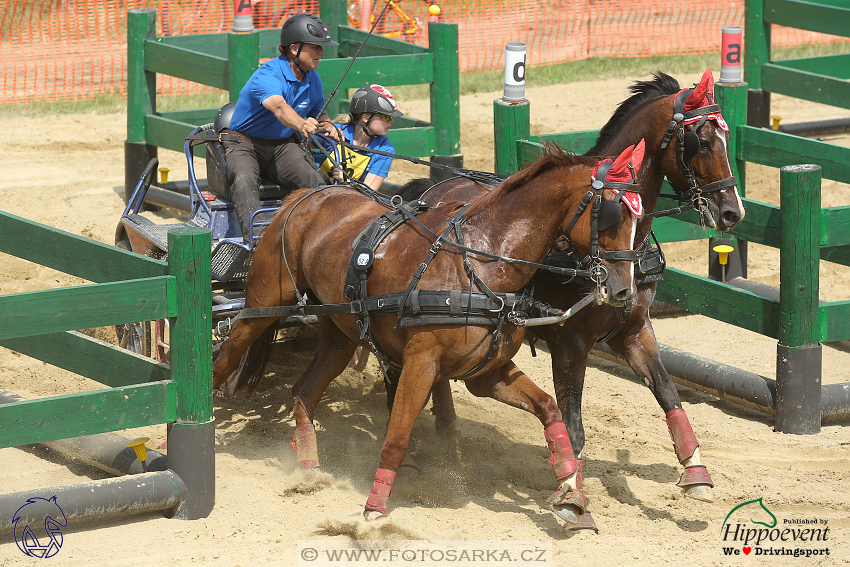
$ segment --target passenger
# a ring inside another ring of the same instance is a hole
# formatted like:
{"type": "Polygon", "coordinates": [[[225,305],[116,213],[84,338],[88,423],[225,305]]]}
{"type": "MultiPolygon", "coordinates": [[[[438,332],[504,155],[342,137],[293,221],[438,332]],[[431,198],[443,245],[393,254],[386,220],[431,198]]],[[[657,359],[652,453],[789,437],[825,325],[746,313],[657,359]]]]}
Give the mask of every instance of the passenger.
{"type": "MultiPolygon", "coordinates": [[[[365,86],[357,90],[351,100],[350,114],[345,122],[336,123],[346,141],[355,145],[385,152],[394,153],[394,146],[386,135],[392,124],[393,118],[403,116],[389,90],[380,85],[374,84],[365,86]]],[[[346,148],[339,152],[340,165],[344,166],[349,177],[364,183],[374,190],[379,190],[388,173],[394,158],[346,148]]],[[[333,179],[342,182],[346,180],[341,170],[331,164],[330,159],[320,159],[321,169],[333,179]]]]}
{"type": "MultiPolygon", "coordinates": [[[[324,54],[324,47],[339,45],[331,39],[324,23],[315,15],[304,13],[289,18],[283,25],[280,34],[280,56],[265,63],[252,75],[241,91],[230,122],[230,131],[241,135],[241,141],[224,141],[228,175],[229,196],[235,207],[244,238],[248,242],[250,217],[260,207],[259,188],[262,177],[275,182],[287,193],[298,188],[316,186],[328,183],[328,178],[318,169],[311,155],[298,143],[316,132],[321,122],[330,122],[327,114],[318,115],[325,103],[322,81],[316,70],[324,54]]],[[[329,132],[335,140],[336,132],[329,132]]]]}

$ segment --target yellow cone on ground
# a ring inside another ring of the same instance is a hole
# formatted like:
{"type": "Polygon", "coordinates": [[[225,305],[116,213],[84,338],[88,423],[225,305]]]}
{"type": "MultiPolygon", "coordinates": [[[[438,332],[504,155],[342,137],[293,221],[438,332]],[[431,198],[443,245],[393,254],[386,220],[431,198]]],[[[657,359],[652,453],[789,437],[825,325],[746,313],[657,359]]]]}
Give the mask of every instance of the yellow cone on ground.
{"type": "Polygon", "coordinates": [[[159,173],[160,171],[161,183],[163,184],[167,183],[168,175],[168,173],[172,170],[169,168],[165,167],[162,167],[158,168],[159,173]]]}
{"type": "Polygon", "coordinates": [[[133,448],[136,454],[138,459],[143,463],[147,460],[147,456],[145,443],[151,439],[145,437],[141,437],[133,440],[127,443],[126,447],[133,448]]]}
{"type": "Polygon", "coordinates": [[[734,248],[728,245],[718,245],[712,249],[719,254],[719,261],[721,265],[727,264],[728,258],[728,254],[734,251],[734,248]]]}

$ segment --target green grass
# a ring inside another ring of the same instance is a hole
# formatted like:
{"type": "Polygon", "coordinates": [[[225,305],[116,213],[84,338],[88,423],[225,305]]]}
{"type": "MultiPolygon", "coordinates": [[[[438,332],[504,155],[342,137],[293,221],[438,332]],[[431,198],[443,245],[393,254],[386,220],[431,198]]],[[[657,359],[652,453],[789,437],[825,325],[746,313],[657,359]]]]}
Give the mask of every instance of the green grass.
{"type": "MultiPolygon", "coordinates": [[[[720,74],[719,53],[706,54],[636,58],[596,58],[560,64],[532,67],[528,68],[526,80],[528,86],[541,86],[611,78],[640,76],[648,78],[651,72],[660,70],[675,77],[682,74],[700,73],[711,66],[716,78],[720,74]]],[[[89,101],[54,103],[36,102],[20,105],[0,105],[0,117],[37,116],[65,114],[103,114],[126,112],[126,100],[112,97],[99,97],[89,101]]],[[[226,91],[206,94],[174,97],[159,97],[157,101],[159,111],[165,111],[200,108],[218,108],[228,100],[226,91]]],[[[503,90],[503,71],[482,73],[469,73],[460,75],[460,91],[462,95],[484,92],[494,92],[503,90]]],[[[787,59],[844,53],[850,50],[846,42],[826,45],[812,45],[795,48],[774,50],[774,59],[787,59]]],[[[430,89],[426,85],[391,86],[394,95],[400,102],[428,98],[430,89]]]]}

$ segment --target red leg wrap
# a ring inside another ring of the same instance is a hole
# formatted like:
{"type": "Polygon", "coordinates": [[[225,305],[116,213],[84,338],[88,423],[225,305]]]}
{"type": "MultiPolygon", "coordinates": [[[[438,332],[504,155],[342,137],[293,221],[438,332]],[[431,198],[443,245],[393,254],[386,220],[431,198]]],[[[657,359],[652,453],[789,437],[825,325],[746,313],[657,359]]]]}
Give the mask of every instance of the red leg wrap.
{"type": "Polygon", "coordinates": [[[711,487],[714,487],[712,480],[704,465],[696,465],[692,466],[686,467],[679,482],[678,481],[677,486],[684,488],[694,485],[707,485],[711,487]]]}
{"type": "Polygon", "coordinates": [[[312,424],[307,423],[296,427],[294,435],[294,440],[291,444],[296,453],[297,465],[302,470],[308,471],[318,466],[318,462],[317,441],[315,429],[312,424]]]}
{"type": "Polygon", "coordinates": [[[692,456],[699,445],[685,412],[682,408],[669,411],[666,416],[666,422],[673,442],[676,455],[680,463],[692,456]]]}
{"type": "Polygon", "coordinates": [[[545,436],[550,452],[550,463],[552,464],[554,473],[558,481],[568,478],[576,469],[578,465],[570,441],[565,425],[563,421],[558,421],[551,424],[544,429],[545,436]]]}
{"type": "Polygon", "coordinates": [[[372,510],[380,512],[385,515],[387,514],[387,502],[392,493],[391,488],[396,475],[396,471],[389,469],[379,468],[376,473],[371,491],[365,506],[366,510],[372,510]]]}

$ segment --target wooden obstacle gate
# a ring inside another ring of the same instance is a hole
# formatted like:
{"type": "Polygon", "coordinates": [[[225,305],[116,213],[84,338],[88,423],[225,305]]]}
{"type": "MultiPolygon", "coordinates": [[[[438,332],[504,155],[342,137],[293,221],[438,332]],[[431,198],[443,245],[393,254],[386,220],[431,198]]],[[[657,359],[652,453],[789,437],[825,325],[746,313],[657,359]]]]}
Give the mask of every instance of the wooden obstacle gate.
{"type": "MultiPolygon", "coordinates": [[[[770,93],[772,92],[833,106],[850,109],[850,69],[850,53],[781,60],[771,57],[771,25],[777,25],[846,37],[850,37],[850,3],[845,0],[746,0],[744,47],[744,75],[750,87],[748,106],[749,112],[747,123],[753,126],[766,127],[770,126],[770,93]]],[[[843,131],[850,130],[850,118],[815,123],[801,123],[787,131],[795,133],[822,131],[826,128],[843,131]]]]}
{"type": "MultiPolygon", "coordinates": [[[[97,519],[116,515],[161,510],[185,520],[208,517],[215,501],[214,433],[211,358],[210,231],[197,228],[182,228],[170,231],[168,264],[11,215],[0,211],[0,251],[96,283],[88,285],[0,296],[0,345],[99,382],[107,387],[101,390],[0,404],[0,448],[78,437],[129,428],[168,423],[168,469],[107,480],[0,495],[0,532],[11,531],[14,511],[33,496],[56,497],[69,522],[97,519]],[[170,367],[73,330],[167,318],[172,318],[170,367]]],[[[44,518],[24,518],[43,522],[44,518]]]]}

